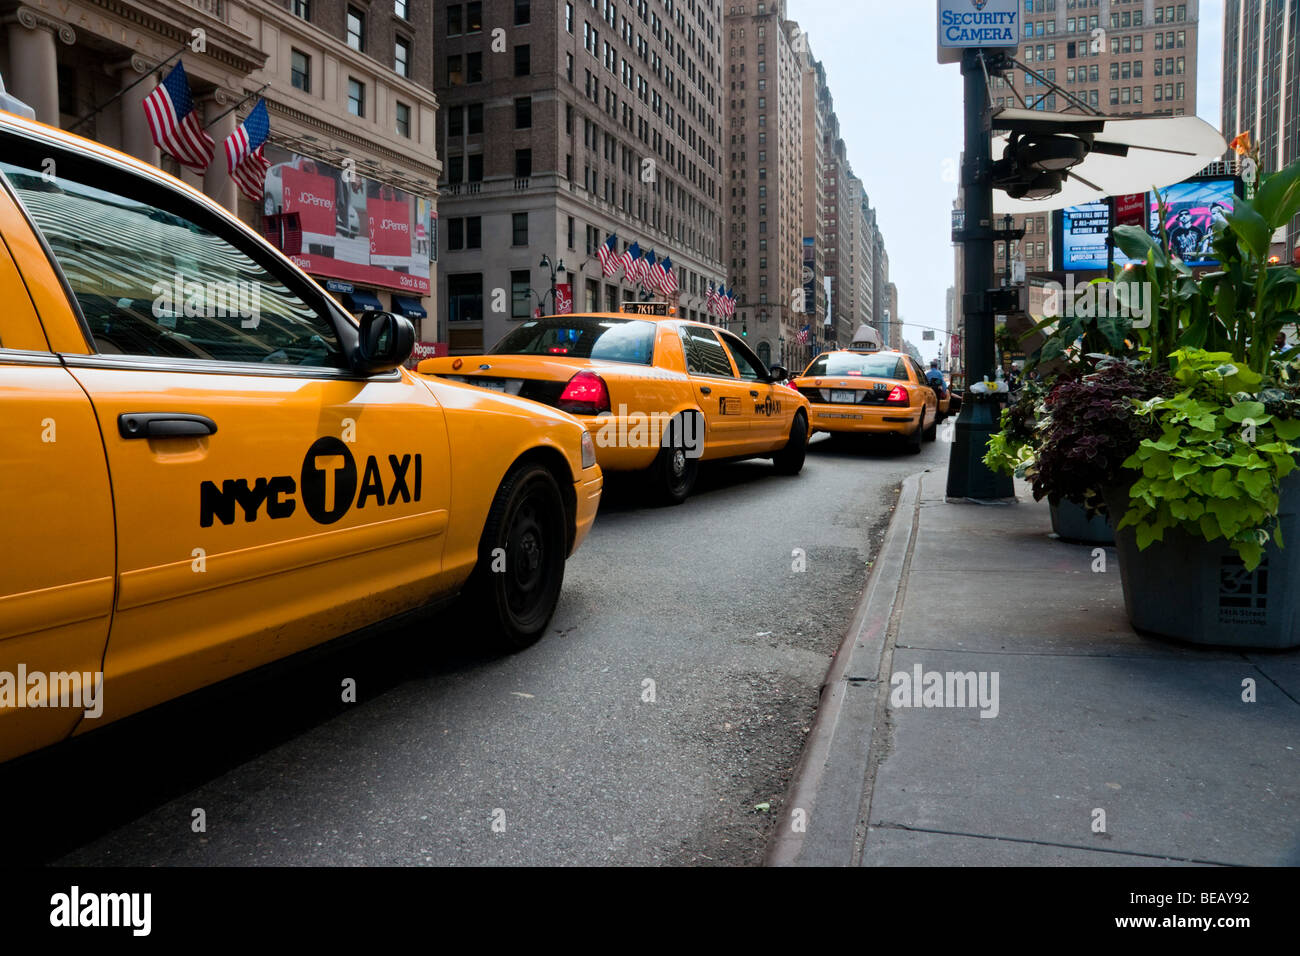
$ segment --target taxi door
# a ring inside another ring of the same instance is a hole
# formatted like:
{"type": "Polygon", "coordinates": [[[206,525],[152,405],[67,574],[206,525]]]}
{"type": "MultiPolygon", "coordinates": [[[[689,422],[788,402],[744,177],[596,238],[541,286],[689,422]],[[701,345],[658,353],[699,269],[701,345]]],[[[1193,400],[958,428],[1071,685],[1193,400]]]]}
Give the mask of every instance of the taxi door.
{"type": "Polygon", "coordinates": [[[783,400],[782,391],[768,381],[765,367],[757,355],[740,338],[724,330],[720,334],[731,355],[741,379],[748,387],[746,409],[749,414],[751,442],[757,449],[765,450],[782,447],[788,438],[793,418],[794,403],[783,400]]]}
{"type": "Polygon", "coordinates": [[[102,698],[102,660],[109,629],[114,583],[113,511],[103,447],[91,404],[84,391],[49,349],[32,302],[20,278],[9,249],[39,251],[9,194],[0,191],[0,288],[5,306],[0,311],[0,527],[4,548],[0,556],[0,762],[67,737],[83,717],[94,723],[102,698]]]}
{"type": "MultiPolygon", "coordinates": [[[[448,440],[443,413],[429,389],[402,370],[362,377],[348,371],[358,332],[326,296],[271,253],[248,232],[173,186],[70,151],[58,157],[59,182],[53,190],[34,178],[40,158],[0,154],[0,165],[44,235],[76,301],[54,300],[39,315],[51,340],[71,341],[79,326],[83,343],[62,358],[93,405],[106,454],[116,512],[118,595],[105,663],[105,713],[115,719],[427,602],[441,566],[449,496],[448,440]]],[[[27,285],[59,289],[59,278],[47,258],[22,263],[27,285]]]]}
{"type": "Polygon", "coordinates": [[[750,421],[752,417],[750,387],[739,379],[729,356],[712,327],[688,324],[679,327],[687,369],[696,400],[706,419],[707,444],[703,457],[707,459],[735,456],[748,452],[752,444],[750,421]]]}

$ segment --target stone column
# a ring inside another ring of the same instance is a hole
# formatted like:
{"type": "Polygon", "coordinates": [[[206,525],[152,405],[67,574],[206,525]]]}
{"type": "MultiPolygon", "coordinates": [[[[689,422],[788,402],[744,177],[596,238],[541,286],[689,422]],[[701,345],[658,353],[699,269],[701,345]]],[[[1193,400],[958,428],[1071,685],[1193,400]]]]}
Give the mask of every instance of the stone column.
{"type": "Polygon", "coordinates": [[[59,109],[57,59],[55,35],[68,46],[76,42],[76,34],[72,27],[45,16],[27,7],[19,7],[13,20],[8,21],[9,72],[5,79],[8,92],[29,105],[34,109],[37,120],[55,126],[59,126],[59,109]]]}
{"type": "Polygon", "coordinates": [[[224,146],[225,140],[235,131],[238,120],[238,110],[230,110],[237,100],[225,91],[217,90],[212,97],[205,99],[204,108],[205,119],[212,124],[206,131],[215,141],[214,158],[205,175],[202,188],[205,194],[238,216],[238,188],[228,172],[224,146]],[[212,120],[224,112],[220,119],[212,120]]]}
{"type": "Polygon", "coordinates": [[[141,79],[149,70],[149,64],[140,56],[134,56],[118,69],[121,90],[133,83],[138,83],[123,94],[120,100],[121,132],[120,140],[122,151],[155,166],[160,166],[160,151],[153,141],[142,102],[158,85],[153,79],[141,79]]]}

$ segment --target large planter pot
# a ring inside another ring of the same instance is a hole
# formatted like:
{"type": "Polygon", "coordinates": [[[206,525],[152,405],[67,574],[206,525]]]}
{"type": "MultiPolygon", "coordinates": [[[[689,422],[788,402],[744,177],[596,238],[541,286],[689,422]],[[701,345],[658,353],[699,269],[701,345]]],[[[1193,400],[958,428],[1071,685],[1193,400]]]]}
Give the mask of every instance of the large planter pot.
{"type": "Polygon", "coordinates": [[[1052,531],[1063,540],[1074,543],[1100,545],[1114,545],[1114,534],[1106,517],[1099,515],[1089,518],[1084,507],[1072,501],[1062,500],[1059,505],[1050,504],[1052,531]]]}
{"type": "MultiPolygon", "coordinates": [[[[1283,480],[1279,516],[1285,549],[1270,542],[1256,571],[1248,573],[1238,555],[1221,539],[1212,543],[1174,528],[1166,532],[1163,541],[1154,542],[1144,551],[1138,551],[1134,527],[1118,530],[1115,535],[1127,615],[1136,630],[1197,644],[1276,649],[1300,647],[1300,471],[1283,480]]],[[[1105,497],[1114,523],[1118,524],[1128,507],[1127,490],[1111,489],[1105,497]]]]}

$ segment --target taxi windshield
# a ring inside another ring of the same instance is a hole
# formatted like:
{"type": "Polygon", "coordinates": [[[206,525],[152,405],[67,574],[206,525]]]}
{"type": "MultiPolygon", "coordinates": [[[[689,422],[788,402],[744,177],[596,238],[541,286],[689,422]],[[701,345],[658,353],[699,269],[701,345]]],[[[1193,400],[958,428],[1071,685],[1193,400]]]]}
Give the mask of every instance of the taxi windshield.
{"type": "Polygon", "coordinates": [[[656,325],[651,321],[573,315],[538,319],[525,322],[507,335],[492,349],[491,354],[525,354],[612,361],[644,365],[652,365],[656,325]]]}
{"type": "Polygon", "coordinates": [[[908,380],[905,364],[898,355],[877,353],[862,354],[847,352],[837,352],[820,355],[809,367],[805,374],[809,376],[855,376],[901,380],[908,380]]]}

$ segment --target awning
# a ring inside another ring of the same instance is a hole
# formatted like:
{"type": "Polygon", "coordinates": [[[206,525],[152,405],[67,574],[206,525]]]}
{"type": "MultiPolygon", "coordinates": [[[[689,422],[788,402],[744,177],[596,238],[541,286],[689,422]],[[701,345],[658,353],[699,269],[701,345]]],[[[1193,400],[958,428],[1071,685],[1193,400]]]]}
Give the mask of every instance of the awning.
{"type": "Polygon", "coordinates": [[[365,290],[357,290],[342,296],[343,303],[348,310],[355,314],[371,311],[384,311],[382,303],[373,293],[365,290]]]}
{"type": "Polygon", "coordinates": [[[427,317],[427,312],[421,305],[418,299],[394,295],[392,297],[394,311],[403,316],[413,319],[423,319],[427,317]]]}

